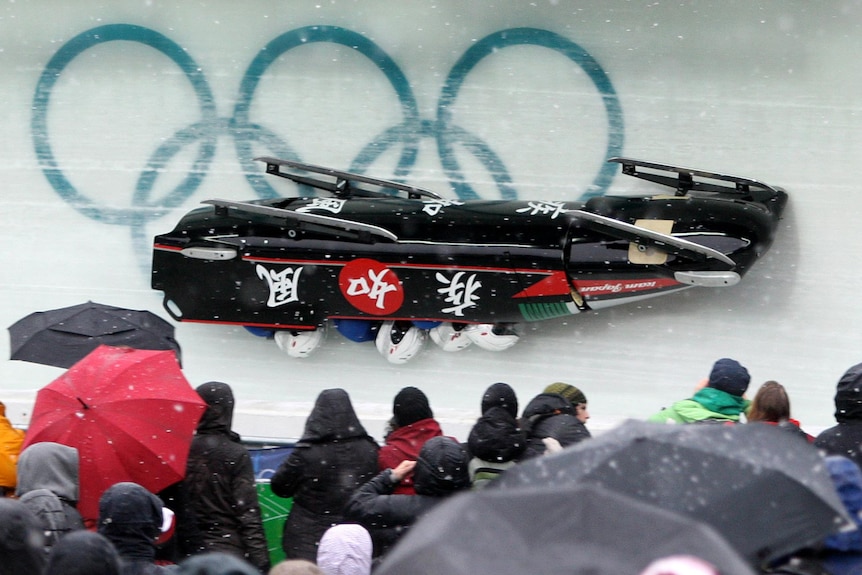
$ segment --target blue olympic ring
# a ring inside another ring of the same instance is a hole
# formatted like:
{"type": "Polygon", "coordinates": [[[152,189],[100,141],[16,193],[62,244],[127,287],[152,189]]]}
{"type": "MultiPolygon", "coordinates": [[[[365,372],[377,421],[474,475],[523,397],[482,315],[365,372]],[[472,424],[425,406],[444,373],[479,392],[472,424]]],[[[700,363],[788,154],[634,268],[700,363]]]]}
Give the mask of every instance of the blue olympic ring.
{"type": "MultiPolygon", "coordinates": [[[[260,79],[271,64],[287,51],[316,42],[325,42],[339,44],[355,50],[369,59],[381,70],[395,91],[400,103],[404,120],[397,129],[388,131],[388,139],[392,140],[392,134],[397,134],[406,143],[397,166],[397,175],[403,175],[416,161],[420,137],[418,128],[420,124],[418,106],[407,79],[394,61],[381,48],[365,37],[352,31],[333,26],[312,26],[291,31],[281,35],[270,42],[258,53],[245,73],[240,86],[240,94],[234,112],[233,120],[238,130],[234,135],[234,139],[238,156],[247,175],[248,180],[261,198],[278,197],[277,193],[257,171],[252,160],[251,140],[257,138],[259,127],[249,120],[249,109],[260,79]]],[[[387,146],[379,146],[373,143],[364,149],[352,164],[350,170],[362,172],[387,146]]],[[[300,160],[297,154],[283,144],[281,155],[286,158],[300,160]]]]}
{"type": "MultiPolygon", "coordinates": [[[[408,80],[393,59],[371,40],[353,31],[334,26],[309,26],[287,32],[270,41],[254,58],[242,78],[237,102],[231,118],[218,118],[212,92],[199,66],[179,45],[158,32],[136,25],[112,24],[94,28],[78,35],[61,47],[48,62],[38,82],[33,101],[32,133],[37,158],[48,181],[61,197],[82,214],[99,222],[130,226],[136,253],[148,253],[149,239],[144,234],[144,224],[190,198],[201,184],[215,154],[218,138],[223,135],[233,138],[239,161],[251,186],[260,198],[271,198],[279,195],[256,169],[253,163],[252,143],[262,143],[277,156],[302,160],[292,147],[275,133],[250,119],[251,104],[261,77],[278,57],[294,48],[316,42],[328,42],[352,48],[373,62],[393,87],[401,107],[402,122],[373,138],[359,153],[350,166],[351,171],[362,173],[380,156],[395,145],[403,145],[396,169],[396,178],[404,178],[415,164],[421,139],[435,138],[444,170],[455,193],[462,199],[478,198],[477,192],[466,182],[455,156],[454,144],[460,143],[482,163],[492,176],[503,198],[517,198],[517,192],[503,162],[487,143],[452,123],[452,108],[467,76],[479,62],[502,48],[519,45],[535,45],[559,52],[581,67],[601,94],[608,120],[609,136],[606,152],[607,157],[621,154],[623,145],[623,117],[619,100],[609,78],[597,61],[579,45],[551,31],[532,28],[516,28],[493,33],[473,45],[453,66],[442,89],[435,121],[422,119],[408,80]],[[201,111],[201,119],[176,133],[155,150],[138,179],[130,208],[98,207],[90,198],[78,191],[61,170],[48,139],[47,115],[52,91],[64,68],[86,50],[103,43],[119,40],[137,42],[156,49],[178,65],[192,85],[201,111]],[[152,201],[151,195],[160,171],[185,145],[200,144],[193,166],[185,178],[159,202],[152,201]]],[[[600,170],[589,189],[581,195],[583,199],[606,193],[614,174],[614,166],[606,163],[600,170]]]]}
{"type": "MultiPolygon", "coordinates": [[[[47,64],[38,82],[33,101],[34,114],[31,125],[36,155],[45,175],[57,193],[83,215],[104,223],[129,225],[130,220],[135,224],[140,223],[140,217],[148,218],[136,209],[117,209],[96,207],[93,201],[78,191],[63,173],[55,157],[48,138],[47,116],[51,92],[62,71],[75,58],[83,52],[102,43],[120,40],[138,42],[155,48],[177,64],[189,80],[197,97],[204,120],[203,124],[211,124],[217,121],[215,101],[209,86],[198,65],[180,46],[158,32],[136,25],[106,25],[89,30],[73,38],[57,51],[47,64]]],[[[164,203],[167,208],[180,204],[197,189],[215,152],[216,143],[215,134],[206,134],[197,156],[194,168],[164,203]]],[[[169,157],[158,157],[151,161],[139,180],[135,198],[139,198],[141,189],[155,181],[159,167],[163,166],[169,157]]],[[[158,217],[153,213],[149,218],[158,217]]]]}
{"type": "MultiPolygon", "coordinates": [[[[601,94],[608,118],[609,136],[606,157],[620,156],[623,148],[623,123],[621,106],[609,78],[596,60],[577,44],[553,32],[531,28],[516,28],[497,32],[486,37],[475,44],[461,57],[452,69],[444,87],[438,106],[438,120],[442,126],[447,127],[451,124],[452,108],[467,74],[483,59],[503,48],[518,45],[536,45],[560,52],[583,69],[601,94]]],[[[453,148],[456,139],[453,135],[464,137],[463,131],[444,128],[437,133],[437,140],[440,158],[458,197],[462,199],[478,198],[461,173],[453,148]]],[[[494,178],[504,198],[517,198],[517,193],[512,187],[512,182],[501,160],[493,153],[488,145],[473,137],[467,143],[477,157],[486,156],[485,166],[494,178]]],[[[581,196],[585,198],[605,194],[615,173],[614,164],[605,163],[594,180],[590,190],[581,196]]]]}

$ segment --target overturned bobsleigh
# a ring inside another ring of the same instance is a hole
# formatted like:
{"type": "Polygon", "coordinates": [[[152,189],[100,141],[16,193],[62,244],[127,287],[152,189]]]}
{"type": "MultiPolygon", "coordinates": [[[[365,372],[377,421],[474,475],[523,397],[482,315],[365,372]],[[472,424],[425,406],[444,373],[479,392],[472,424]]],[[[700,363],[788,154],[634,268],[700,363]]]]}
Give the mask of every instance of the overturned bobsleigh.
{"type": "Polygon", "coordinates": [[[417,187],[292,161],[263,157],[267,173],[328,193],[328,197],[295,197],[244,202],[213,199],[184,216],[172,231],[154,237],[152,288],[163,291],[165,309],[177,320],[241,325],[272,338],[293,357],[305,357],[321,343],[328,324],[355,341],[375,340],[378,350],[393,363],[403,363],[415,355],[428,339],[453,352],[473,343],[489,350],[503,350],[518,341],[518,324],[561,317],[697,287],[733,286],[771,245],[787,196],[783,190],[756,180],[623,158],[611,158],[625,173],[663,186],[662,195],[596,197],[587,201],[451,200],[417,187]]]}

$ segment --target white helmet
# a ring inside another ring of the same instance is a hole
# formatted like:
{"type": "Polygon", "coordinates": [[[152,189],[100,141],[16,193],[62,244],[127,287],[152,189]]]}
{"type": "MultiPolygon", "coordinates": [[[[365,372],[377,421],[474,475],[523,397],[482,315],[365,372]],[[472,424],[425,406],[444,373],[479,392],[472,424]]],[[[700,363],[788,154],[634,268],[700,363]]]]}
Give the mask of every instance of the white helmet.
{"type": "Polygon", "coordinates": [[[274,335],[275,341],[279,348],[290,356],[297,358],[303,358],[307,357],[315,351],[320,345],[323,340],[326,331],[322,327],[317,329],[300,331],[277,331],[274,335]]]}
{"type": "Polygon", "coordinates": [[[421,351],[427,338],[426,333],[409,322],[384,321],[376,337],[376,346],[378,350],[391,364],[402,364],[407,362],[421,351]]]}
{"type": "Polygon", "coordinates": [[[472,341],[466,333],[464,329],[464,324],[454,324],[449,322],[445,322],[429,330],[429,334],[432,340],[441,348],[446,351],[451,352],[459,351],[471,345],[472,341]]]}
{"type": "Polygon", "coordinates": [[[491,351],[502,351],[514,345],[518,341],[520,337],[514,329],[512,324],[472,324],[464,328],[464,331],[473,343],[484,349],[491,351]]]}

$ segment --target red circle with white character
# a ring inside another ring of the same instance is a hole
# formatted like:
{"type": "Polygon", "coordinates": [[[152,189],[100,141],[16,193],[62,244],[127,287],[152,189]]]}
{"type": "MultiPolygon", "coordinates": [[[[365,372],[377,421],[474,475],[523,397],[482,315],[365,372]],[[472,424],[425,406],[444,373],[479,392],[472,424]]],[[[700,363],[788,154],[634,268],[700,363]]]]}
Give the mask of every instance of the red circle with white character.
{"type": "Polygon", "coordinates": [[[404,299],[404,292],[400,281],[395,272],[380,262],[366,258],[360,258],[347,263],[342,269],[338,278],[340,290],[349,303],[359,310],[368,314],[384,316],[394,313],[402,306],[404,299]]]}

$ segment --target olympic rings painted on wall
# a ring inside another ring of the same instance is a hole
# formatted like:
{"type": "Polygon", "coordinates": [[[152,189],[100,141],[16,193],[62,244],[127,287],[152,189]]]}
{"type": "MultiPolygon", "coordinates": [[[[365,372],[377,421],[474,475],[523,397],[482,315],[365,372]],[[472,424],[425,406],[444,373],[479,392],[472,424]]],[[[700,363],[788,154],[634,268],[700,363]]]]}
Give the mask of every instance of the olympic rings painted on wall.
{"type": "MultiPolygon", "coordinates": [[[[278,35],[258,52],[241,79],[237,102],[230,118],[218,118],[214,95],[199,65],[180,45],[153,29],[129,24],[110,24],[87,30],[65,43],[46,64],[35,90],[31,128],[36,155],[47,180],[60,196],[83,215],[103,223],[129,226],[138,249],[149,251],[149,238],[144,237],[143,226],[169,209],[180,205],[195,193],[209,169],[221,135],[233,138],[238,159],[255,194],[262,199],[279,196],[253,165],[252,143],[263,144],[274,155],[302,161],[297,152],[281,136],[250,118],[250,108],[261,77],[278,57],[297,47],[317,42],[331,43],[349,47],[369,59],[383,74],[399,99],[402,121],[371,139],[361,150],[348,169],[361,173],[392,146],[401,145],[395,178],[406,178],[416,161],[422,139],[435,139],[440,159],[451,186],[461,200],[479,197],[463,176],[453,147],[458,143],[487,168],[503,198],[517,198],[517,192],[502,160],[489,144],[452,122],[452,108],[471,71],[486,58],[509,46],[534,45],[561,53],[584,71],[601,95],[608,121],[607,158],[622,153],[624,131],[622,109],[611,81],[598,62],[579,45],[555,33],[537,28],[513,28],[492,33],[471,46],[450,70],[438,101],[436,119],[422,119],[409,81],[394,60],[374,42],[356,32],[336,26],[307,26],[278,35]],[[178,131],[155,149],[138,179],[130,208],[115,208],[99,206],[67,178],[55,156],[48,135],[48,114],[52,91],[65,68],[84,52],[103,43],[124,40],[147,45],[165,55],[179,67],[193,88],[200,111],[200,119],[178,131]],[[161,169],[187,145],[199,144],[197,155],[186,176],[167,194],[157,202],[150,197],[161,169]]],[[[613,165],[603,166],[582,198],[605,194],[613,177],[613,165]]]]}
{"type": "MultiPolygon", "coordinates": [[[[355,50],[370,60],[385,76],[397,95],[403,117],[403,122],[393,129],[387,130],[382,140],[378,139],[366,145],[348,171],[363,172],[376,157],[394,143],[401,142],[404,146],[397,167],[397,175],[403,176],[416,161],[421,134],[418,106],[408,80],[394,61],[378,46],[360,34],[335,26],[311,26],[287,32],[268,43],[253,60],[243,77],[240,87],[240,93],[232,120],[237,128],[246,127],[247,131],[235,134],[234,140],[239,158],[250,182],[260,197],[278,197],[277,192],[257,172],[252,159],[251,143],[261,135],[260,126],[250,123],[249,110],[259,81],[270,65],[283,54],[295,48],[317,42],[322,42],[338,44],[355,50]]],[[[301,160],[297,154],[284,143],[277,141],[282,150],[279,154],[287,159],[301,160]]]]}
{"type": "MultiPolygon", "coordinates": [[[[100,222],[127,225],[130,216],[137,217],[133,210],[98,207],[85,195],[77,190],[64,174],[53,153],[48,136],[47,117],[51,92],[62,71],[72,60],[85,51],[102,43],[120,40],[134,41],[153,47],[175,62],[192,84],[205,122],[213,122],[217,119],[214,97],[198,65],[181,47],[160,33],[139,26],[129,25],[108,25],[92,29],[75,37],[61,47],[49,61],[40,77],[34,96],[31,129],[37,157],[45,175],[52,186],[59,195],[83,214],[100,222]]],[[[205,172],[193,168],[165,203],[170,205],[172,200],[181,202],[197,188],[205,172]]],[[[201,148],[195,163],[195,168],[213,156],[215,151],[215,139],[208,139],[201,148]]],[[[152,167],[140,177],[142,182],[154,179],[157,166],[152,167]]]]}
{"type": "MultiPolygon", "coordinates": [[[[530,45],[544,47],[561,53],[583,69],[601,94],[607,115],[609,130],[609,139],[605,158],[620,155],[623,148],[623,118],[620,104],[609,78],[597,61],[580,46],[553,32],[531,28],[517,28],[497,32],[486,37],[475,44],[463,55],[451,70],[438,105],[438,119],[442,127],[436,134],[440,158],[456,193],[462,199],[472,199],[478,197],[462,176],[453,148],[454,143],[464,143],[464,138],[469,136],[456,129],[451,128],[451,109],[469,72],[483,59],[509,46],[530,45]]],[[[488,170],[492,174],[504,198],[514,198],[518,195],[512,188],[512,183],[500,160],[485,143],[471,137],[466,143],[470,147],[478,147],[489,158],[493,158],[493,164],[485,163],[488,170]]],[[[614,165],[605,163],[595,178],[592,187],[584,194],[584,198],[603,194],[607,191],[615,169],[614,165]]]]}

